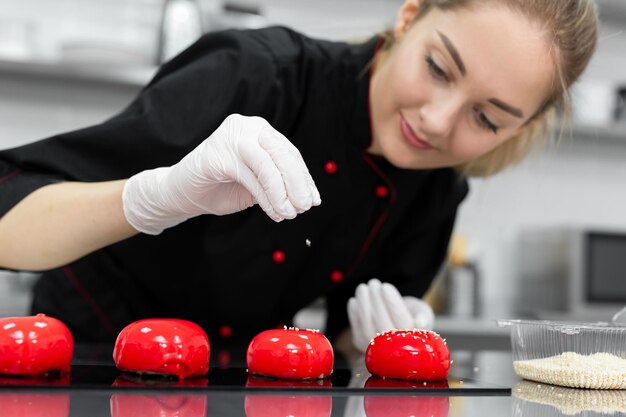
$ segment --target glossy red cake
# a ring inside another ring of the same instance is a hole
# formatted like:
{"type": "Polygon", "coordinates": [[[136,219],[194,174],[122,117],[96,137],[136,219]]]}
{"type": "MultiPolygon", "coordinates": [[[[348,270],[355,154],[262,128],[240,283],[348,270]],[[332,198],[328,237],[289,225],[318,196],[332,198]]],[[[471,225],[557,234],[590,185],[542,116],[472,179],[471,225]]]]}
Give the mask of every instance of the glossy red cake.
{"type": "Polygon", "coordinates": [[[414,330],[392,330],[381,334],[374,338],[368,346],[365,356],[366,366],[369,372],[379,377],[412,380],[430,381],[447,380],[450,365],[450,356],[448,348],[444,340],[436,333],[432,331],[414,330]]]}
{"type": "Polygon", "coordinates": [[[11,375],[48,376],[52,373],[69,373],[74,347],[72,335],[66,325],[57,319],[41,314],[33,316],[0,318],[0,375],[11,375]]]}
{"type": "Polygon", "coordinates": [[[333,372],[334,355],[332,346],[327,338],[317,330],[305,330],[293,328],[267,330],[260,333],[250,342],[247,351],[247,361],[248,371],[253,374],[285,379],[315,379],[328,377],[333,372]]]}
{"type": "Polygon", "coordinates": [[[137,373],[143,375],[171,375],[182,379],[206,374],[209,368],[210,346],[207,334],[200,326],[190,321],[177,319],[145,319],[131,323],[120,332],[116,341],[113,356],[117,368],[123,371],[137,373]]]}

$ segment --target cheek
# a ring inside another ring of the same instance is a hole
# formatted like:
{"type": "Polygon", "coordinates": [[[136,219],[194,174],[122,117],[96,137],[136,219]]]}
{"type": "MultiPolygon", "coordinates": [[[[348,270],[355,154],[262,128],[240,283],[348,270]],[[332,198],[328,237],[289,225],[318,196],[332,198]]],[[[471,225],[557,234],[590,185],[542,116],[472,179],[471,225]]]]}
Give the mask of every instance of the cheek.
{"type": "Polygon", "coordinates": [[[394,92],[397,104],[401,107],[415,107],[428,102],[432,92],[432,85],[427,77],[422,72],[415,70],[401,69],[394,75],[394,92]]]}
{"type": "Polygon", "coordinates": [[[395,110],[403,108],[407,108],[416,106],[426,101],[432,88],[432,81],[429,77],[427,70],[424,66],[420,66],[420,59],[415,54],[407,55],[404,51],[400,50],[392,59],[389,64],[384,73],[384,85],[382,94],[386,99],[386,103],[395,110]]]}
{"type": "Polygon", "coordinates": [[[452,142],[453,144],[449,152],[455,160],[462,161],[468,161],[482,156],[490,152],[502,144],[505,141],[499,140],[494,136],[490,136],[481,132],[472,131],[466,128],[459,131],[452,142]]]}

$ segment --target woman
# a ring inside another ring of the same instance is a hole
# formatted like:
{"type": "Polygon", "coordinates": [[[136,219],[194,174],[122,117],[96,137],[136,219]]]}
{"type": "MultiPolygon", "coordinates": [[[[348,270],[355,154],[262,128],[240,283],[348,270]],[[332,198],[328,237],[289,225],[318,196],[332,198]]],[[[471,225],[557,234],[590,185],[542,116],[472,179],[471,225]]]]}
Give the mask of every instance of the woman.
{"type": "Polygon", "coordinates": [[[173,316],[201,323],[213,340],[248,341],[259,330],[289,323],[296,311],[323,295],[329,314],[325,333],[333,340],[349,326],[346,304],[358,285],[375,276],[389,284],[384,291],[377,281],[361,289],[350,310],[356,344],[361,350],[374,332],[393,326],[412,309],[396,293],[417,298],[424,293],[443,262],[458,206],[467,192],[466,175],[491,175],[517,161],[544,135],[553,112],[567,109],[567,90],[585,69],[596,45],[597,20],[592,0],[406,0],[400,9],[393,32],[358,45],[313,40],[285,28],[210,33],[165,66],[127,109],[102,124],[0,153],[0,246],[0,267],[45,271],[35,290],[32,309],[64,319],[78,340],[111,341],[125,324],[142,317],[173,316]]]}

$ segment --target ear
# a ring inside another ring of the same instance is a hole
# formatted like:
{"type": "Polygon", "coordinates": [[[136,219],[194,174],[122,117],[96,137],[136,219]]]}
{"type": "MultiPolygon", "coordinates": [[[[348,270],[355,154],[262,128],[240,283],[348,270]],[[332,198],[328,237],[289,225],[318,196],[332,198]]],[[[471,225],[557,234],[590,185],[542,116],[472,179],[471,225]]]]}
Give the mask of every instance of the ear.
{"type": "Polygon", "coordinates": [[[394,35],[396,39],[400,39],[409,28],[415,19],[422,5],[424,0],[405,0],[403,4],[399,9],[394,28],[394,35]]]}

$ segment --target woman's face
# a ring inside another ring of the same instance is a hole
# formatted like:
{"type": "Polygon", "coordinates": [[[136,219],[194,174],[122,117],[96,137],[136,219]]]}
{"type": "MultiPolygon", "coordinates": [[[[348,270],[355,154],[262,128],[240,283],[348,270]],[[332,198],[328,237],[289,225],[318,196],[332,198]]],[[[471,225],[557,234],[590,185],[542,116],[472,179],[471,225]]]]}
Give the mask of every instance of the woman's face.
{"type": "Polygon", "coordinates": [[[368,152],[382,156],[397,167],[418,169],[456,166],[486,154],[518,132],[529,118],[540,108],[551,84],[554,71],[548,43],[533,22],[503,7],[482,7],[444,11],[434,8],[411,25],[420,0],[407,0],[399,14],[395,32],[397,43],[388,51],[382,52],[377,58],[370,84],[370,99],[373,133],[373,140],[368,152]]]}

